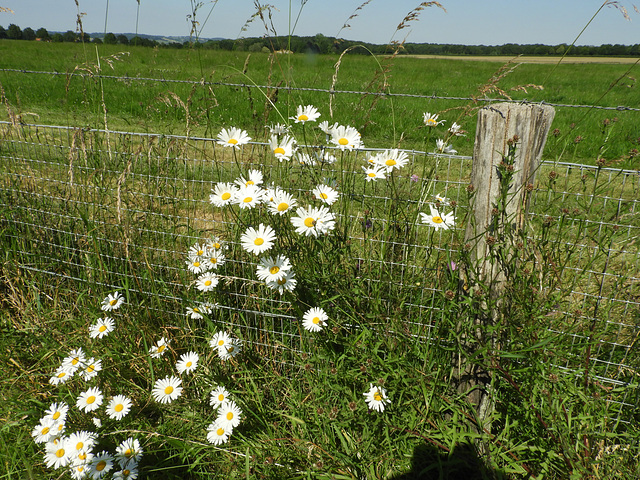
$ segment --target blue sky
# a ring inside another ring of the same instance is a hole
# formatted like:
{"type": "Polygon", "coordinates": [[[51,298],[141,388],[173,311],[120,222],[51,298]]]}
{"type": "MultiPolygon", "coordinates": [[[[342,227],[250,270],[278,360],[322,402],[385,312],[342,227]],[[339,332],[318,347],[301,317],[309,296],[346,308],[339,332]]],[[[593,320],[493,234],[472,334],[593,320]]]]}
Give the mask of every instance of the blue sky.
{"type": "MultiPolygon", "coordinates": [[[[411,42],[474,44],[492,45],[508,43],[539,43],[548,44],[571,43],[602,4],[601,0],[440,0],[447,12],[435,7],[426,8],[408,28],[396,32],[396,28],[407,14],[420,4],[420,0],[373,0],[357,12],[357,16],[349,20],[350,28],[341,28],[364,0],[307,0],[293,34],[314,35],[318,33],[374,43],[386,43],[393,39],[411,42]]],[[[220,37],[259,36],[267,33],[260,19],[255,19],[244,33],[240,30],[255,11],[254,0],[140,0],[139,8],[137,0],[78,0],[83,17],[83,24],[85,32],[102,32],[106,30],[117,33],[136,32],[142,33],[160,35],[189,35],[190,24],[187,18],[194,4],[202,3],[195,16],[200,23],[202,37],[220,37]]],[[[21,27],[44,28],[53,31],[75,30],[77,10],[74,0],[0,0],[0,6],[12,9],[14,13],[0,13],[0,25],[7,26],[13,22],[21,27]]],[[[640,44],[640,16],[629,1],[622,0],[616,4],[627,7],[631,21],[625,19],[619,9],[608,6],[602,9],[577,42],[581,45],[620,44],[640,44]]],[[[301,8],[301,0],[264,0],[259,3],[274,5],[273,22],[278,35],[287,34],[301,8]]]]}

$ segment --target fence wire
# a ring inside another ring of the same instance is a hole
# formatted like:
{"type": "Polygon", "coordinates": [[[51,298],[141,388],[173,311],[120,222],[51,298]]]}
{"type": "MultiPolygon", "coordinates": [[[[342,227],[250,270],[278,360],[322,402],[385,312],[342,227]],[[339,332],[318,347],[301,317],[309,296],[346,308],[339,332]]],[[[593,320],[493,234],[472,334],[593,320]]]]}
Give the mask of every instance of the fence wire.
{"type": "MultiPolygon", "coordinates": [[[[3,226],[14,245],[20,268],[51,284],[71,282],[77,290],[89,289],[101,293],[124,288],[152,314],[187,319],[186,308],[211,303],[218,321],[242,330],[261,355],[292,364],[301,348],[297,315],[288,297],[268,292],[255,278],[256,261],[242,256],[230,259],[218,292],[208,299],[185,287],[192,281],[185,268],[186,253],[192,245],[217,235],[238,248],[238,238],[227,237],[234,219],[211,205],[208,198],[216,182],[231,181],[251,168],[258,168],[277,186],[285,172],[264,143],[250,143],[238,155],[217,145],[215,139],[92,130],[58,126],[16,125],[0,121],[0,204],[4,212],[3,226]]],[[[598,343],[589,358],[591,373],[607,390],[623,391],[611,401],[619,403],[619,421],[631,421],[638,406],[637,338],[640,333],[640,258],[637,247],[640,236],[640,173],[567,163],[543,163],[531,196],[530,213],[531,234],[545,228],[549,239],[565,256],[547,260],[563,268],[563,281],[571,297],[570,303],[548,313],[548,317],[569,317],[587,327],[561,332],[578,348],[597,333],[598,343]]],[[[396,179],[396,188],[402,192],[402,205],[378,184],[363,181],[353,187],[350,211],[338,219],[347,226],[348,239],[353,248],[349,263],[356,273],[362,298],[382,298],[388,316],[403,314],[414,337],[427,341],[441,316],[442,289],[438,280],[459,245],[452,231],[435,230],[427,244],[398,226],[403,212],[426,211],[437,194],[457,203],[460,216],[471,171],[471,157],[408,151],[410,163],[396,179]],[[401,292],[403,300],[400,311],[391,299],[401,292]],[[395,219],[382,214],[397,211],[395,219]]],[[[555,361],[569,373],[585,372],[584,358],[559,352],[555,361]]],[[[365,150],[349,154],[359,174],[370,153],[365,150]]],[[[341,168],[333,164],[322,170],[327,182],[341,178],[341,168]]],[[[304,199],[304,167],[300,164],[294,194],[304,199]]]]}

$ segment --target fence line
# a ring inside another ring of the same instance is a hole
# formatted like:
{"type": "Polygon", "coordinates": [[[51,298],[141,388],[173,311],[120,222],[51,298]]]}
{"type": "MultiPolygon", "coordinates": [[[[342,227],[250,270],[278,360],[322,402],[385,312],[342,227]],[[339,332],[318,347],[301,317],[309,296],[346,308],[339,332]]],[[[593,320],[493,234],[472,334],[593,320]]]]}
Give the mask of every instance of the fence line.
{"type": "Polygon", "coordinates": [[[229,87],[268,89],[288,91],[305,91],[332,94],[350,94],[362,96],[396,97],[430,99],[435,100],[447,100],[468,101],[488,103],[505,102],[509,103],[542,105],[567,108],[579,108],[620,111],[640,111],[639,107],[621,106],[605,106],[550,103],[544,101],[534,102],[523,100],[502,99],[481,97],[460,97],[417,94],[382,92],[371,92],[348,90],[342,90],[306,87],[300,87],[265,85],[239,83],[219,82],[189,80],[165,79],[146,77],[117,76],[71,72],[32,71],[32,70],[0,68],[0,72],[62,76],[70,77],[77,76],[84,78],[93,78],[128,81],[143,81],[161,83],[172,83],[208,86],[231,86],[229,87]]]}
{"type": "MultiPolygon", "coordinates": [[[[239,172],[232,155],[209,138],[110,131],[111,147],[105,145],[106,130],[0,122],[0,205],[5,213],[2,223],[16,245],[20,269],[61,281],[97,288],[121,288],[126,279],[132,295],[151,296],[149,307],[154,313],[184,316],[184,302],[196,302],[184,293],[184,258],[189,245],[226,230],[233,220],[220,215],[208,202],[209,191],[217,181],[231,181],[239,172]],[[163,290],[158,292],[158,279],[162,279],[163,290]],[[73,136],[82,131],[83,141],[73,136]]],[[[640,403],[637,386],[640,373],[633,355],[640,331],[640,257],[634,243],[640,242],[640,172],[561,162],[542,162],[531,198],[530,220],[537,229],[550,217],[549,232],[559,231],[561,222],[571,226],[574,237],[554,239],[568,251],[574,251],[566,276],[572,298],[571,306],[548,314],[555,316],[575,316],[585,323],[594,323],[603,334],[593,359],[593,376],[601,382],[626,389],[611,401],[620,405],[618,420],[631,422],[640,403]],[[590,260],[609,247],[616,264],[594,264],[590,260]],[[597,235],[614,228],[615,242],[600,246],[597,235]],[[584,275],[583,282],[574,282],[573,275],[584,275]],[[587,204],[595,214],[583,214],[587,204]]],[[[354,212],[344,219],[350,226],[349,239],[357,250],[351,260],[363,281],[363,295],[402,289],[407,298],[401,307],[412,336],[428,340],[442,312],[438,300],[444,293],[437,280],[448,255],[460,248],[447,231],[437,233],[429,245],[401,235],[389,239],[380,235],[391,221],[380,213],[390,209],[391,196],[364,181],[353,193],[354,212]],[[389,279],[381,274],[382,265],[389,270],[389,279]]],[[[230,262],[229,283],[223,293],[229,298],[218,307],[228,323],[241,329],[268,353],[275,344],[299,352],[299,339],[289,302],[258,290],[254,277],[255,263],[238,258],[230,262]]],[[[471,157],[407,151],[411,161],[406,170],[410,172],[423,162],[432,162],[439,178],[421,178],[415,182],[407,173],[396,178],[404,190],[403,209],[433,203],[433,194],[440,193],[459,203],[458,212],[465,211],[464,192],[470,181],[471,157]]],[[[257,142],[245,146],[243,167],[262,167],[277,183],[279,163],[270,156],[266,144],[257,142]]],[[[580,358],[570,353],[558,364],[570,374],[581,374],[580,358]]],[[[561,331],[578,348],[588,337],[587,332],[561,331]]],[[[358,162],[371,149],[350,154],[358,162]]],[[[325,172],[328,176],[341,174],[335,166],[325,172]]],[[[281,356],[283,363],[293,362],[292,358],[281,356]]],[[[386,315],[395,314],[390,302],[386,315]]],[[[294,192],[303,193],[301,185],[294,192]]]]}

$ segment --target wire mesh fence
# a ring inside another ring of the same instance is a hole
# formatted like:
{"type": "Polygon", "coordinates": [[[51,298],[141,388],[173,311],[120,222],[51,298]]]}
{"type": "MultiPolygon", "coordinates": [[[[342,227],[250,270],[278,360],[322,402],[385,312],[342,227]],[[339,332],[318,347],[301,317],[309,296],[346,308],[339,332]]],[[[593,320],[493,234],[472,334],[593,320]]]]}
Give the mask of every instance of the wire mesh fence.
{"type": "MultiPolygon", "coordinates": [[[[386,317],[402,315],[411,334],[421,341],[436,340],[432,329],[440,321],[443,292],[440,280],[463,245],[453,229],[420,230],[417,213],[445,201],[456,208],[457,219],[469,208],[466,192],[471,172],[471,157],[407,151],[409,164],[384,185],[364,180],[362,168],[375,150],[358,150],[346,153],[318,147],[306,148],[321,174],[314,178],[308,165],[277,161],[266,144],[252,142],[239,151],[223,148],[212,139],[62,127],[0,123],[1,201],[5,234],[11,237],[19,268],[40,277],[43,285],[68,282],[77,292],[89,288],[103,293],[119,289],[152,314],[191,321],[186,307],[211,308],[214,321],[240,329],[262,355],[279,362],[294,363],[301,348],[296,300],[269,289],[255,279],[256,258],[244,254],[228,255],[216,293],[204,296],[189,287],[193,279],[185,267],[187,253],[194,244],[219,237],[232,251],[241,251],[239,237],[231,235],[233,225],[243,219],[208,202],[210,193],[217,182],[232,182],[254,167],[265,175],[265,184],[279,185],[286,180],[288,189],[303,204],[309,201],[308,186],[317,178],[330,185],[351,182],[342,195],[348,195],[348,209],[340,210],[337,220],[348,246],[343,268],[353,272],[354,309],[364,310],[368,299],[380,299],[382,307],[374,321],[383,326],[386,317]]],[[[597,336],[598,342],[588,356],[558,352],[555,361],[569,372],[585,372],[594,375],[604,388],[619,393],[611,401],[619,403],[619,420],[630,421],[638,404],[637,338],[640,333],[640,260],[637,247],[640,230],[640,176],[638,172],[564,163],[543,163],[532,192],[528,226],[531,237],[541,230],[561,254],[543,261],[555,263],[570,300],[545,314],[584,326],[561,332],[582,352],[584,342],[597,336]]],[[[321,287],[300,283],[300,295],[321,287]]],[[[330,284],[333,270],[327,270],[325,284],[330,284]]]]}

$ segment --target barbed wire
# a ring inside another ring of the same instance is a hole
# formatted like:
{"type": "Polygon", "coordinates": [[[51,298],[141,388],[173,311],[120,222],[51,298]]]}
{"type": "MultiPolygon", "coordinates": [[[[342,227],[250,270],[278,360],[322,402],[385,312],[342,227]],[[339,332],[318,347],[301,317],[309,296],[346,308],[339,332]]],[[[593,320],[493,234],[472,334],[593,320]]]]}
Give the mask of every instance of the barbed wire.
{"type": "Polygon", "coordinates": [[[225,86],[243,88],[274,89],[288,91],[300,91],[317,92],[331,94],[341,94],[366,95],[384,97],[395,97],[416,98],[436,100],[484,102],[489,103],[502,102],[526,104],[546,105],[554,107],[569,108],[581,108],[620,111],[636,111],[640,112],[640,108],[625,106],[606,106],[574,104],[551,103],[544,101],[529,101],[525,99],[518,100],[502,98],[493,98],[485,97],[481,98],[417,94],[382,92],[369,92],[353,90],[341,90],[312,87],[302,87],[262,85],[243,83],[221,82],[206,81],[203,79],[198,81],[194,80],[165,79],[149,77],[140,77],[105,75],[98,75],[74,72],[39,71],[20,69],[1,68],[0,72],[65,76],[74,76],[124,81],[141,81],[163,83],[171,83],[208,86],[225,86]]]}

